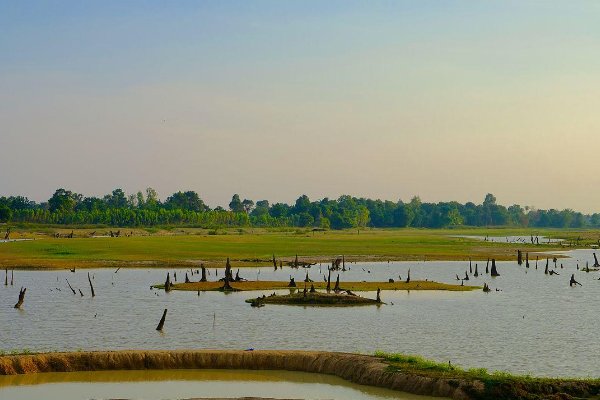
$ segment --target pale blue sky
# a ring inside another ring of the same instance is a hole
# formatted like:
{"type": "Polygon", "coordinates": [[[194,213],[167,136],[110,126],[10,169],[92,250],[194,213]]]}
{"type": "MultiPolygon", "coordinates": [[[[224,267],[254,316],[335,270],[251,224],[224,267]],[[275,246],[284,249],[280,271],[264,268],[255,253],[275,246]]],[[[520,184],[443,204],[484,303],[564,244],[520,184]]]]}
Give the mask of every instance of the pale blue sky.
{"type": "Polygon", "coordinates": [[[315,199],[343,194],[405,200],[418,193],[426,201],[481,201],[487,192],[494,192],[501,203],[600,211],[600,182],[597,158],[600,128],[600,1],[411,1],[6,1],[0,2],[0,195],[22,194],[36,200],[46,200],[58,186],[89,195],[101,195],[119,186],[129,193],[152,185],[163,198],[178,190],[196,190],[210,205],[226,204],[234,192],[248,198],[291,202],[303,192],[315,199]]]}

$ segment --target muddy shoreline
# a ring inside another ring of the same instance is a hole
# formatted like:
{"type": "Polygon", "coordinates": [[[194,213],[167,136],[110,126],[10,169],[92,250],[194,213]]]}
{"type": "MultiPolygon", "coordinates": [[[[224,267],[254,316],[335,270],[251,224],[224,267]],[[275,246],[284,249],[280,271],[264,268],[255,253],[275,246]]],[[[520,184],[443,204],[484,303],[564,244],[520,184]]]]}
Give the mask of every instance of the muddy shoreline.
{"type": "Polygon", "coordinates": [[[28,355],[12,355],[0,356],[0,375],[24,374],[50,372],[163,369],[230,369],[298,371],[334,375],[354,383],[416,394],[457,399],[469,399],[467,391],[483,387],[482,383],[434,378],[399,372],[391,372],[380,357],[342,353],[301,351],[238,351],[194,350],[192,351],[138,351],[47,353],[28,355]]]}

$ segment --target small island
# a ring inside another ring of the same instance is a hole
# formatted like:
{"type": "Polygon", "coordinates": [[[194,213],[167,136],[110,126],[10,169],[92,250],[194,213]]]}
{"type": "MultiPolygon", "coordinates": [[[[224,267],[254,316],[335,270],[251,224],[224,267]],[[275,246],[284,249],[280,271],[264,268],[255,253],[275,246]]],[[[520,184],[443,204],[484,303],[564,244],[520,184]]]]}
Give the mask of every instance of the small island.
{"type": "Polygon", "coordinates": [[[328,293],[312,291],[308,292],[301,292],[282,295],[273,294],[269,296],[263,296],[246,300],[246,303],[250,303],[254,307],[260,307],[266,304],[289,305],[316,306],[350,306],[377,305],[386,304],[381,302],[378,291],[377,299],[373,299],[362,297],[351,293],[328,293]]]}

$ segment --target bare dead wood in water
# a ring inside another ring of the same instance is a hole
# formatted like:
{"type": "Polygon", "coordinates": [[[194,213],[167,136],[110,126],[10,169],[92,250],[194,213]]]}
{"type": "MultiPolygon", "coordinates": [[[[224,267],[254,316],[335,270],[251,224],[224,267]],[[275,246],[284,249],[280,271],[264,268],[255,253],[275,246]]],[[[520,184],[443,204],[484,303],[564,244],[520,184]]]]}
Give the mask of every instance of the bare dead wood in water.
{"type": "Polygon", "coordinates": [[[67,278],[66,281],[69,287],[74,295],[76,294],[76,292],[70,284],[67,278]]]}
{"type": "Polygon", "coordinates": [[[298,255],[296,255],[295,258],[294,264],[294,268],[298,268],[298,255]]]}
{"type": "Polygon", "coordinates": [[[170,280],[170,274],[168,271],[164,287],[165,288],[165,292],[170,292],[172,288],[171,289],[172,284],[170,280]]]}
{"type": "Polygon", "coordinates": [[[277,264],[276,259],[274,253],[273,255],[272,261],[273,263],[274,269],[277,270],[277,264]]]}
{"type": "Polygon", "coordinates": [[[486,293],[491,291],[491,290],[487,284],[488,283],[484,283],[483,291],[486,292],[486,293]]]}
{"type": "Polygon", "coordinates": [[[466,270],[465,273],[465,278],[462,279],[464,280],[469,280],[468,272],[466,270]]]}
{"type": "Polygon", "coordinates": [[[409,269],[407,274],[407,278],[405,282],[408,283],[410,283],[411,278],[410,277],[410,269],[409,269]]]}
{"type": "Polygon", "coordinates": [[[517,250],[518,252],[518,261],[517,259],[518,265],[522,265],[523,262],[522,257],[522,252],[521,250],[517,250]]]}
{"type": "Polygon", "coordinates": [[[574,274],[573,273],[570,279],[570,285],[571,287],[573,286],[577,286],[575,285],[583,286],[580,283],[575,280],[574,274]]]}
{"type": "Polygon", "coordinates": [[[200,282],[206,282],[207,280],[206,269],[203,264],[201,267],[201,268],[202,273],[200,282]]]}
{"type": "Polygon", "coordinates": [[[340,291],[340,277],[338,273],[336,280],[336,282],[334,288],[334,292],[336,292],[336,293],[340,291]]]}
{"type": "Polygon", "coordinates": [[[491,276],[494,277],[500,276],[500,275],[497,270],[496,265],[495,259],[492,259],[491,276]]]}
{"type": "Polygon", "coordinates": [[[290,276],[290,281],[288,285],[288,287],[297,287],[297,283],[296,285],[295,280],[294,278],[290,276]]]}
{"type": "Polygon", "coordinates": [[[4,285],[7,286],[8,286],[8,271],[6,267],[5,272],[5,281],[4,285]]]}
{"type": "Polygon", "coordinates": [[[84,295],[82,291],[80,290],[82,289],[78,289],[79,292],[81,297],[84,297],[84,295]]]}
{"type": "Polygon", "coordinates": [[[186,271],[185,278],[185,283],[190,283],[190,280],[186,271]]]}
{"type": "Polygon", "coordinates": [[[88,273],[88,279],[90,286],[91,292],[91,296],[94,297],[95,297],[95,293],[94,288],[92,284],[89,272],[88,273]]]}
{"type": "Polygon", "coordinates": [[[593,254],[595,262],[594,263],[593,267],[596,268],[600,267],[600,262],[599,264],[598,259],[595,252],[593,254]]]}
{"type": "Polygon", "coordinates": [[[310,289],[310,293],[315,293],[316,291],[315,286],[314,288],[314,284],[312,284],[310,289]]]}
{"type": "Polygon", "coordinates": [[[158,331],[162,331],[165,323],[167,313],[167,309],[165,309],[163,313],[162,317],[156,329],[158,331]]]}
{"type": "Polygon", "coordinates": [[[474,276],[477,277],[479,276],[478,270],[478,266],[476,262],[474,276]]]}
{"type": "Polygon", "coordinates": [[[327,281],[327,285],[326,289],[328,293],[331,291],[331,270],[329,270],[327,281]]]}
{"type": "Polygon", "coordinates": [[[11,270],[11,281],[10,285],[13,286],[14,284],[14,270],[11,270]]]}
{"type": "Polygon", "coordinates": [[[488,257],[486,265],[486,274],[490,273],[489,272],[489,264],[490,260],[488,257]]]}
{"type": "Polygon", "coordinates": [[[26,290],[26,288],[21,288],[20,291],[18,301],[15,305],[14,308],[16,309],[20,309],[24,301],[26,290]]]}
{"type": "Polygon", "coordinates": [[[547,258],[546,262],[545,271],[544,273],[547,274],[549,273],[549,259],[547,258]]]}
{"type": "Polygon", "coordinates": [[[306,275],[304,282],[312,282],[314,281],[309,278],[309,274],[307,270],[306,275]]]}
{"type": "Polygon", "coordinates": [[[471,257],[469,257],[469,269],[471,274],[473,273],[472,262],[471,257]]]}
{"type": "Polygon", "coordinates": [[[381,298],[380,296],[381,290],[379,287],[377,290],[377,294],[376,301],[377,303],[381,303],[381,298]]]}
{"type": "Polygon", "coordinates": [[[530,267],[529,260],[529,254],[527,251],[526,256],[526,268],[529,268],[530,267]]]}

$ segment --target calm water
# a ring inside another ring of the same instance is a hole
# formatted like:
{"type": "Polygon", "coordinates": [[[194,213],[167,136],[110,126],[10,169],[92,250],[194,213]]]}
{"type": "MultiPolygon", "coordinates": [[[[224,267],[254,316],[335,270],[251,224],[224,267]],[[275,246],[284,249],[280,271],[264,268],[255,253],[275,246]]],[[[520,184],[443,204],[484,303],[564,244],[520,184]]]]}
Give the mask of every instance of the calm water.
{"type": "MultiPolygon", "coordinates": [[[[515,243],[531,244],[531,236],[482,236],[462,235],[458,235],[454,237],[482,240],[486,240],[490,242],[515,243]]],[[[550,238],[542,236],[535,236],[534,234],[533,238],[538,240],[539,244],[558,243],[565,241],[564,239],[556,238],[550,238]]]]}
{"type": "MultiPolygon", "coordinates": [[[[530,269],[512,262],[498,262],[500,277],[492,278],[485,274],[485,262],[479,264],[480,278],[473,278],[465,284],[483,285],[487,281],[493,292],[383,292],[382,297],[389,305],[378,307],[338,308],[310,308],[269,305],[258,309],[251,307],[243,301],[262,292],[224,294],[216,292],[201,293],[174,291],[168,294],[149,288],[153,284],[163,282],[168,269],[90,270],[97,295],[91,299],[85,271],[15,271],[15,286],[0,285],[0,349],[6,351],[24,349],[39,351],[67,350],[160,349],[300,349],[371,353],[380,350],[415,354],[467,367],[477,367],[546,376],[600,376],[600,343],[595,339],[600,329],[597,306],[600,301],[600,274],[576,271],[576,262],[583,266],[593,258],[591,249],[566,252],[572,258],[558,259],[558,276],[544,276],[545,260],[535,270],[535,255],[530,269]],[[22,310],[13,309],[21,285],[28,289],[22,310]],[[165,307],[169,309],[164,332],[159,334],[155,329],[165,307]],[[81,288],[86,296],[73,295],[66,284],[65,277],[76,290],[81,288]],[[571,288],[568,281],[572,272],[583,286],[571,288]]],[[[412,280],[426,279],[455,284],[456,273],[463,278],[469,262],[395,262],[347,264],[352,270],[340,273],[341,281],[403,279],[410,267],[412,280]]],[[[288,280],[291,274],[301,283],[307,270],[286,268],[278,271],[266,267],[241,269],[242,278],[265,280],[288,280]]],[[[308,270],[313,280],[321,279],[327,268],[316,265],[308,270]]],[[[177,270],[179,281],[184,279],[184,270],[177,270]]],[[[209,280],[216,279],[212,268],[209,280]]],[[[0,283],[5,279],[0,271],[0,283]]],[[[376,297],[373,292],[364,296],[376,297]]]]}
{"type": "Polygon", "coordinates": [[[42,399],[49,400],[114,399],[143,399],[147,400],[225,397],[262,397],[316,399],[372,400],[391,399],[416,400],[431,400],[431,397],[411,395],[395,391],[354,384],[333,376],[297,372],[279,371],[186,370],[169,370],[163,371],[76,372],[72,373],[49,373],[15,376],[0,376],[0,399],[21,400],[42,399]]]}

